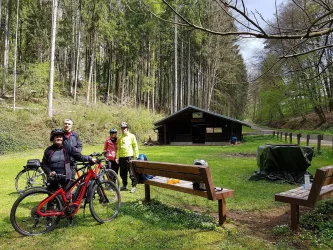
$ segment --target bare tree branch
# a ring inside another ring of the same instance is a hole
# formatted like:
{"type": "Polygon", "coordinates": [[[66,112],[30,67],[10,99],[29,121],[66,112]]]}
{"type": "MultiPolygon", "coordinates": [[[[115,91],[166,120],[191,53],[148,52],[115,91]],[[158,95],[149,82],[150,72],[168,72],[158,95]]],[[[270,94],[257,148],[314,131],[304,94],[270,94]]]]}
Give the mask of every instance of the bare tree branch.
{"type": "Polygon", "coordinates": [[[255,27],[259,29],[259,32],[244,32],[240,31],[232,32],[226,32],[228,31],[223,32],[215,31],[205,27],[196,25],[189,21],[171,6],[166,0],[162,0],[177,16],[181,18],[181,19],[186,25],[196,29],[216,35],[222,36],[241,35],[249,36],[254,38],[267,39],[298,39],[313,38],[322,36],[327,35],[333,32],[333,28],[324,28],[320,30],[317,30],[309,32],[308,29],[306,33],[296,34],[281,34],[277,35],[273,34],[267,34],[261,27],[257,25],[255,21],[248,17],[245,12],[241,11],[238,7],[231,5],[225,1],[219,1],[226,7],[232,9],[243,16],[247,20],[255,27]]]}
{"type": "Polygon", "coordinates": [[[329,44],[331,45],[322,46],[311,50],[312,51],[307,51],[295,54],[287,55],[285,55],[278,58],[290,58],[297,57],[299,56],[308,54],[316,51],[321,50],[328,48],[333,47],[333,44],[329,44]]]}

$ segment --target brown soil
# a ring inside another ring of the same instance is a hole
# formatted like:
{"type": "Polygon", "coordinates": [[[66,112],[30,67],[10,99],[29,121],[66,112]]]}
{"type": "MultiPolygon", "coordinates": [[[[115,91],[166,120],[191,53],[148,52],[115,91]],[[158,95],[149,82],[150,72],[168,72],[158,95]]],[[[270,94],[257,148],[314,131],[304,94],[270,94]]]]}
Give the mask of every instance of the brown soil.
{"type": "Polygon", "coordinates": [[[289,120],[283,124],[271,124],[273,127],[298,130],[321,130],[326,129],[330,127],[333,127],[333,112],[331,113],[325,113],[326,121],[326,123],[322,124],[320,122],[318,115],[314,113],[311,113],[307,115],[303,118],[301,117],[297,117],[289,120]]]}
{"type": "MultiPolygon", "coordinates": [[[[290,225],[290,208],[289,204],[284,206],[275,208],[261,211],[227,211],[227,217],[229,221],[226,225],[230,224],[234,225],[238,228],[244,229],[250,235],[258,239],[270,242],[271,244],[275,244],[280,241],[285,239],[285,235],[280,235],[274,234],[274,228],[279,225],[290,225]]],[[[296,249],[300,249],[304,250],[309,248],[309,242],[305,241],[297,241],[288,242],[292,247],[296,249]]],[[[300,214],[303,214],[311,209],[304,207],[300,207],[300,214]]],[[[290,235],[294,235],[291,232],[290,235]]],[[[217,217],[217,214],[214,215],[217,217]]]]}

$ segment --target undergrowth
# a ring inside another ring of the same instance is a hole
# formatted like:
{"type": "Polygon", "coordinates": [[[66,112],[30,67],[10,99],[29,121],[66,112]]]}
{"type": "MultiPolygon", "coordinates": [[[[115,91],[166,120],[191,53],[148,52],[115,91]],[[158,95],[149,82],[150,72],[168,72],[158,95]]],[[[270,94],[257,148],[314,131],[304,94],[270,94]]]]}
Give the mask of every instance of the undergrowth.
{"type": "Polygon", "coordinates": [[[109,134],[110,128],[114,127],[119,129],[119,124],[123,121],[129,122],[129,131],[135,134],[139,143],[146,141],[150,138],[156,141],[156,134],[153,130],[153,123],[162,118],[162,115],[154,114],[143,108],[131,108],[126,106],[98,104],[90,106],[82,105],[73,105],[67,100],[59,99],[54,102],[54,114],[52,118],[47,118],[47,111],[45,107],[36,105],[32,108],[13,110],[8,108],[4,105],[0,106],[1,110],[0,123],[0,154],[28,149],[44,148],[49,145],[49,137],[51,129],[58,127],[63,128],[63,119],[68,118],[72,119],[74,123],[73,130],[78,131],[83,144],[88,144],[92,145],[104,143],[105,139],[109,134]]]}
{"type": "Polygon", "coordinates": [[[305,214],[300,217],[300,224],[303,229],[305,229],[305,234],[311,239],[313,244],[317,246],[325,246],[333,249],[333,198],[318,202],[317,206],[311,211],[305,214]]]}

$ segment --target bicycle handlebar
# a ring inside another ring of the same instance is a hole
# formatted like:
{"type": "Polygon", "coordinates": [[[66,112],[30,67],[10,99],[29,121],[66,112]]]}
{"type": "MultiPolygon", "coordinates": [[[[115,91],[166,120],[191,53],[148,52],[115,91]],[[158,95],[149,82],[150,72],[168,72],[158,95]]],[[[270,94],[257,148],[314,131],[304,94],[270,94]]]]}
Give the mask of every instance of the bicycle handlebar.
{"type": "Polygon", "coordinates": [[[49,176],[48,178],[53,181],[56,180],[61,180],[66,179],[66,175],[62,174],[56,174],[52,176],[49,176]]]}

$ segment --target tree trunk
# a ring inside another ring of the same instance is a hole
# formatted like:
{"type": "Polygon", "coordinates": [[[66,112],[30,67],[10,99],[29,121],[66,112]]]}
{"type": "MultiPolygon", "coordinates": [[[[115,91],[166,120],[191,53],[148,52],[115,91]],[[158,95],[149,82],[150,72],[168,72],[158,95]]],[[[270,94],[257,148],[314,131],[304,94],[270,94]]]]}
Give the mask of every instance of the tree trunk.
{"type": "Polygon", "coordinates": [[[57,14],[58,0],[53,0],[52,5],[52,24],[51,39],[51,43],[50,62],[50,74],[49,76],[50,80],[49,84],[48,101],[48,117],[52,118],[53,114],[53,96],[54,76],[54,69],[55,49],[56,29],[57,14]]]}
{"type": "MultiPolygon", "coordinates": [[[[16,77],[17,59],[17,52],[18,36],[18,32],[19,14],[19,0],[17,0],[16,20],[15,38],[14,53],[14,59],[13,76],[13,111],[17,110],[16,109],[16,77]]],[[[0,5],[0,13],[1,11],[1,3],[0,5]]],[[[1,16],[0,19],[1,21],[1,16]]]]}
{"type": "Polygon", "coordinates": [[[93,39],[91,45],[90,63],[89,72],[88,83],[87,94],[86,101],[86,105],[89,105],[90,102],[91,86],[93,74],[93,69],[95,53],[95,31],[93,31],[93,39]]]}
{"type": "Polygon", "coordinates": [[[74,94],[73,103],[76,104],[77,98],[77,89],[78,81],[80,70],[79,64],[80,62],[80,53],[81,43],[81,39],[80,14],[79,8],[78,7],[77,22],[77,38],[76,55],[76,63],[75,70],[74,87],[74,94]]]}
{"type": "Polygon", "coordinates": [[[176,23],[178,23],[178,17],[176,14],[174,17],[175,22],[174,29],[174,95],[170,97],[174,99],[173,113],[174,111],[175,113],[178,109],[178,27],[176,23]]]}
{"type": "Polygon", "coordinates": [[[2,89],[2,93],[4,96],[8,83],[8,75],[9,57],[9,13],[10,11],[9,0],[6,0],[5,9],[5,20],[4,39],[4,79],[2,89]]]}

